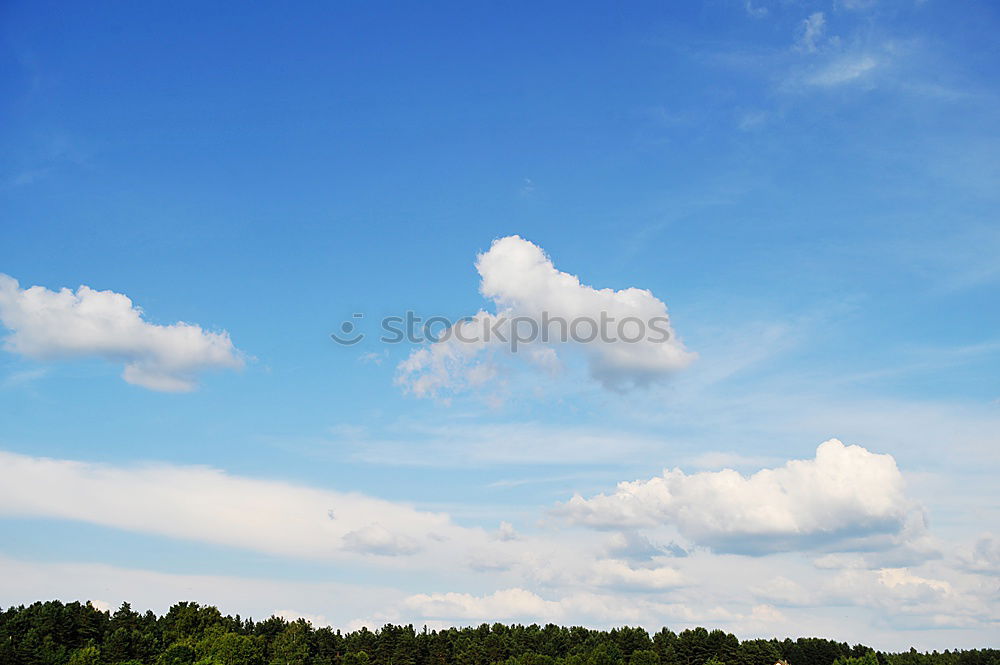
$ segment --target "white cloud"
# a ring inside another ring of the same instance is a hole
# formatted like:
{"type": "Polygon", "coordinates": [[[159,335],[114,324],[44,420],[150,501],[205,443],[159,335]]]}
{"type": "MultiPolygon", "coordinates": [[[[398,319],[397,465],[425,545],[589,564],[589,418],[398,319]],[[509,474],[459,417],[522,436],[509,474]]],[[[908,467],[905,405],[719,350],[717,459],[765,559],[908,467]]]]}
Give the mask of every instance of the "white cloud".
{"type": "Polygon", "coordinates": [[[745,7],[747,14],[754,18],[764,18],[768,13],[768,9],[764,6],[754,6],[752,0],[746,0],[745,7]]]}
{"type": "Polygon", "coordinates": [[[12,332],[4,340],[5,350],[31,357],[42,359],[93,356],[124,363],[123,378],[130,383],[158,391],[188,391],[196,388],[196,375],[203,370],[219,368],[241,368],[245,362],[225,331],[209,332],[197,325],[181,322],[165,326],[152,324],[144,320],[142,310],[123,294],[80,286],[76,292],[64,288],[56,292],[37,286],[21,289],[17,280],[0,273],[0,322],[12,332]]]}
{"type": "Polygon", "coordinates": [[[772,114],[770,112],[759,110],[744,111],[739,115],[737,122],[738,128],[743,131],[750,131],[761,127],[766,124],[772,114]]]}
{"type": "Polygon", "coordinates": [[[157,465],[125,467],[43,458],[0,452],[0,515],[68,519],[127,530],[224,545],[298,558],[327,559],[369,554],[392,555],[412,554],[425,547],[441,546],[441,538],[460,534],[465,542],[489,541],[485,531],[457,527],[445,514],[420,511],[409,506],[360,495],[235,476],[208,467],[157,465]]]}
{"type": "Polygon", "coordinates": [[[797,582],[782,575],[778,575],[761,584],[751,586],[749,590],[757,597],[786,606],[797,606],[808,605],[816,602],[816,594],[797,582]]]}
{"type": "MultiPolygon", "coordinates": [[[[978,644],[995,608],[990,578],[939,558],[912,566],[873,566],[867,553],[852,558],[827,556],[823,569],[797,551],[756,558],[695,548],[686,556],[670,556],[664,531],[606,532],[578,529],[547,529],[518,514],[525,531],[512,538],[509,525],[484,529],[458,527],[447,516],[363,496],[238,477],[203,467],[154,466],[114,467],[0,454],[0,515],[78,520],[119,528],[329,562],[328,570],[360,580],[407,579],[405,591],[358,585],[337,591],[327,584],[289,581],[286,562],[274,562],[274,581],[122,571],[88,564],[11,563],[0,557],[0,594],[16,603],[42,596],[68,599],[98,597],[116,607],[122,598],[160,610],[180,598],[220,604],[224,610],[263,616],[279,607],[283,616],[306,616],[343,626],[360,616],[371,627],[390,621],[451,624],[498,620],[534,620],[609,626],[628,622],[649,627],[707,625],[753,633],[789,631],[855,634],[862,641],[897,644],[915,639],[927,646],[956,645],[956,625],[965,644],[978,644]],[[858,608],[842,621],[828,616],[830,606],[858,608]],[[791,620],[774,608],[797,607],[791,620]],[[345,598],[344,604],[329,605],[330,597],[345,598]],[[928,627],[937,633],[906,633],[928,627]]],[[[812,547],[811,522],[794,510],[802,502],[810,515],[827,510],[833,523],[841,512],[877,513],[866,500],[861,508],[845,508],[842,499],[829,499],[831,484],[842,486],[845,493],[895,484],[892,459],[842,445],[848,459],[824,455],[772,469],[769,483],[738,475],[733,492],[749,511],[791,512],[804,537],[792,544],[812,547]],[[886,463],[882,475],[864,468],[886,463]],[[774,501],[781,492],[794,507],[774,501]],[[818,485],[815,494],[802,488],[818,485]]],[[[710,508],[718,508],[710,492],[700,493],[698,484],[680,483],[676,500],[706,497],[710,508]]],[[[695,499],[685,509],[701,510],[695,499]]]]}
{"type": "Polygon", "coordinates": [[[815,12],[802,21],[799,37],[796,42],[796,49],[809,53],[814,53],[818,51],[820,42],[825,31],[825,15],[821,12],[815,12]]]}
{"type": "Polygon", "coordinates": [[[551,601],[527,589],[516,587],[481,595],[454,592],[411,595],[403,600],[400,613],[410,616],[414,614],[422,618],[445,620],[455,623],[474,623],[502,620],[518,620],[562,622],[571,621],[620,625],[624,621],[637,623],[645,618],[653,626],[652,617],[668,606],[647,600],[643,601],[606,594],[578,593],[567,595],[551,601]]]}
{"type": "Polygon", "coordinates": [[[496,538],[501,541],[506,541],[517,540],[519,536],[517,532],[511,523],[506,521],[501,521],[498,529],[495,535],[496,538]]]}
{"type": "Polygon", "coordinates": [[[788,622],[787,617],[780,611],[771,605],[764,604],[751,607],[749,615],[743,617],[736,623],[740,628],[741,633],[747,632],[756,633],[762,632],[771,635],[778,634],[777,627],[788,622]]]}
{"type": "Polygon", "coordinates": [[[498,376],[494,356],[501,351],[532,352],[524,355],[530,365],[549,372],[560,366],[557,353],[572,346],[584,352],[591,375],[607,388],[620,389],[647,384],[688,365],[696,357],[679,341],[670,324],[665,303],[646,290],[634,288],[620,290],[598,289],[582,284],[576,276],[558,270],[540,247],[516,235],[495,240],[488,252],[479,255],[476,266],[481,278],[480,292],[496,305],[496,313],[481,311],[450,329],[450,337],[415,351],[399,365],[398,383],[417,396],[430,396],[476,388],[494,382],[498,376]]]}
{"type": "Polygon", "coordinates": [[[924,587],[936,592],[952,593],[952,586],[946,581],[923,578],[913,574],[905,568],[885,569],[878,570],[878,581],[884,586],[891,589],[904,588],[908,589],[924,587]]]}
{"type": "Polygon", "coordinates": [[[415,540],[407,536],[394,533],[379,524],[371,524],[362,528],[345,534],[343,539],[345,548],[351,551],[391,556],[412,554],[419,551],[420,547],[415,540]]]}
{"type": "Polygon", "coordinates": [[[332,626],[332,622],[325,616],[321,614],[313,614],[300,612],[296,610],[282,609],[271,612],[272,616],[281,617],[287,621],[292,622],[302,619],[308,622],[314,627],[318,628],[332,626]]]}
{"type": "Polygon", "coordinates": [[[820,70],[805,78],[807,84],[822,87],[832,87],[858,81],[866,77],[874,71],[878,63],[874,57],[864,54],[850,54],[831,62],[820,70]]]}
{"type": "Polygon", "coordinates": [[[563,615],[563,609],[558,602],[545,600],[533,592],[520,588],[509,588],[482,596],[456,592],[425,594],[416,594],[406,598],[403,602],[404,607],[424,617],[487,620],[499,620],[525,617],[557,619],[563,615]]]}
{"type": "Polygon", "coordinates": [[[687,552],[677,544],[671,543],[665,545],[653,542],[645,535],[634,530],[614,532],[606,541],[607,553],[631,560],[641,561],[665,556],[682,557],[687,556],[687,552]]]}
{"type": "Polygon", "coordinates": [[[850,10],[863,10],[871,8],[876,4],[877,0],[835,0],[834,4],[836,8],[850,10]]]}
{"type": "Polygon", "coordinates": [[[952,581],[915,573],[907,568],[884,568],[875,570],[845,570],[825,585],[821,602],[828,604],[848,603],[878,609],[895,627],[926,628],[950,628],[983,626],[995,620],[996,608],[995,588],[985,587],[976,580],[954,576],[952,581]]]}
{"type": "Polygon", "coordinates": [[[611,559],[606,559],[595,562],[593,583],[598,586],[648,591],[656,591],[678,587],[685,583],[683,575],[673,567],[646,567],[634,568],[624,561],[611,559]]]}
{"type": "Polygon", "coordinates": [[[125,600],[138,610],[150,609],[163,614],[178,601],[192,601],[217,606],[224,613],[262,618],[275,614],[290,620],[305,618],[318,626],[331,624],[343,626],[360,613],[371,614],[398,601],[402,594],[390,588],[375,584],[350,584],[321,580],[302,581],[285,579],[272,579],[231,575],[174,573],[93,563],[24,561],[0,555],[0,594],[6,604],[27,604],[42,599],[91,600],[98,609],[114,611],[125,600]],[[274,610],[291,605],[295,610],[274,610]]]}
{"type": "Polygon", "coordinates": [[[959,557],[964,568],[970,571],[996,575],[1000,575],[1000,538],[988,533],[980,536],[972,546],[959,552],[959,557]]]}
{"type": "Polygon", "coordinates": [[[558,465],[571,458],[576,464],[615,464],[627,459],[650,454],[662,445],[661,439],[621,431],[569,425],[545,425],[535,422],[482,422],[478,424],[463,422],[443,422],[439,419],[432,425],[409,423],[403,431],[394,426],[383,432],[372,433],[347,426],[333,432],[338,442],[350,446],[353,458],[370,464],[416,466],[458,467],[513,464],[558,465]]]}
{"type": "Polygon", "coordinates": [[[644,625],[648,628],[655,629],[667,623],[697,625],[741,618],[740,614],[718,607],[699,607],[678,603],[665,603],[653,594],[641,598],[602,593],[583,592],[568,594],[551,601],[527,589],[516,587],[481,595],[453,592],[412,595],[403,600],[400,610],[392,614],[420,617],[466,624],[502,620],[575,623],[588,625],[619,626],[623,623],[644,625]]]}
{"type": "Polygon", "coordinates": [[[367,352],[363,353],[358,357],[358,361],[364,364],[368,364],[381,365],[384,360],[389,357],[388,351],[386,349],[380,353],[372,352],[367,352]]]}
{"type": "Polygon", "coordinates": [[[903,479],[892,456],[872,453],[859,446],[846,446],[834,438],[818,446],[814,460],[791,460],[780,468],[762,470],[747,477],[731,469],[687,475],[677,468],[647,481],[622,482],[612,495],[601,494],[586,500],[578,494],[556,510],[575,523],[602,528],[646,527],[670,524],[694,542],[720,551],[759,553],[814,547],[885,547],[897,543],[899,536],[914,526],[914,504],[904,496],[903,479]]]}
{"type": "MultiPolygon", "coordinates": [[[[103,607],[113,609],[126,599],[138,610],[149,608],[161,613],[180,599],[217,605],[223,612],[263,618],[273,613],[289,619],[304,617],[319,625],[356,628],[363,624],[374,630],[388,621],[440,627],[498,620],[543,621],[609,627],[630,623],[654,630],[666,624],[677,630],[698,624],[739,632],[740,636],[793,634],[853,635],[851,639],[889,649],[907,649],[912,643],[921,649],[982,645],[984,635],[995,627],[996,607],[992,588],[980,584],[978,593],[950,580],[951,594],[919,583],[886,586],[883,571],[853,571],[825,582],[811,577],[799,582],[817,590],[812,599],[819,609],[797,605],[791,621],[781,624],[780,602],[740,595],[747,579],[770,578],[761,571],[791,568],[790,576],[802,571],[786,559],[698,556],[710,566],[699,584],[664,593],[624,594],[609,592],[544,592],[516,585],[486,586],[499,592],[411,593],[371,583],[347,584],[318,579],[306,580],[288,579],[284,569],[273,579],[225,575],[168,573],[88,563],[23,561],[0,556],[0,595],[10,604],[28,603],[44,597],[69,600],[101,599],[103,607]],[[829,614],[830,605],[853,608],[829,614]]],[[[938,583],[946,580],[936,573],[907,571],[908,575],[938,583]]]]}
{"type": "Polygon", "coordinates": [[[0,379],[0,388],[5,389],[10,389],[32,383],[46,376],[49,371],[45,368],[34,368],[30,369],[14,372],[0,379]]]}
{"type": "Polygon", "coordinates": [[[113,606],[109,603],[105,601],[99,600],[94,599],[89,601],[91,605],[100,611],[103,612],[113,613],[118,608],[113,606]]]}

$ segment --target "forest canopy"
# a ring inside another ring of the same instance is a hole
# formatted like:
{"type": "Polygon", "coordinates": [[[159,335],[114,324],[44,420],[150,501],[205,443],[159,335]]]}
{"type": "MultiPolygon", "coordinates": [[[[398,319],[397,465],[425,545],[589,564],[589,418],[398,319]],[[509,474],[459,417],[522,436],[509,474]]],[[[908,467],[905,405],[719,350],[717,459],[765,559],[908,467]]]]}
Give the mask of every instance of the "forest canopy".
{"type": "Polygon", "coordinates": [[[387,625],[374,631],[365,628],[345,633],[329,627],[313,627],[308,621],[271,617],[260,621],[222,614],[216,607],[190,602],[176,603],[165,615],[135,612],[127,602],[114,612],[101,611],[89,603],[51,601],[10,608],[0,612],[0,665],[773,665],[780,660],[792,665],[1000,665],[1000,651],[994,649],[890,653],[880,652],[863,645],[816,638],[739,640],[734,634],[698,627],[676,633],[665,627],[653,634],[635,626],[600,631],[577,626],[483,624],[479,626],[438,630],[416,629],[411,625],[387,625]]]}

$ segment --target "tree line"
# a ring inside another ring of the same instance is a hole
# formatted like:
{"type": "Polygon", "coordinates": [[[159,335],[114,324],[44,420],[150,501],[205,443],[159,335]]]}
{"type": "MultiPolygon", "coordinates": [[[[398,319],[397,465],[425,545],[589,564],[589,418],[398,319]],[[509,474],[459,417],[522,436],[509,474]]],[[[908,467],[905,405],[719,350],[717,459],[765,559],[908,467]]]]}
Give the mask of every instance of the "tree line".
{"type": "Polygon", "coordinates": [[[665,627],[651,636],[644,628],[626,627],[606,631],[577,627],[491,624],[440,630],[416,629],[411,625],[387,625],[375,631],[364,628],[346,633],[327,627],[315,628],[305,620],[289,621],[276,616],[259,621],[224,615],[216,607],[190,602],[177,603],[163,615],[136,612],[126,602],[115,612],[100,611],[89,603],[49,601],[13,607],[0,612],[0,665],[773,665],[781,659],[791,665],[1000,665],[1000,651],[995,649],[886,653],[867,647],[818,638],[740,640],[730,633],[698,627],[675,633],[665,627]]]}

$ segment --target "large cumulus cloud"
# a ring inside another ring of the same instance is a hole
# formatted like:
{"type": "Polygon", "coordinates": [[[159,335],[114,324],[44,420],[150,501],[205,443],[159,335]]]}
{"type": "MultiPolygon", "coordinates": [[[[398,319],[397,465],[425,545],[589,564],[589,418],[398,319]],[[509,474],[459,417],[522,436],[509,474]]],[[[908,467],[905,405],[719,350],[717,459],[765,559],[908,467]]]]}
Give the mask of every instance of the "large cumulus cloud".
{"type": "Polygon", "coordinates": [[[479,387],[493,380],[497,372],[488,354],[511,349],[509,339],[538,330],[538,336],[522,343],[518,354],[533,366],[548,371],[560,365],[560,354],[572,347],[583,352],[590,374],[605,387],[619,390],[650,383],[688,365],[695,357],[678,338],[670,321],[665,303],[647,290],[632,287],[620,290],[599,289],[583,284],[577,276],[558,270],[540,247],[518,236],[508,236],[494,241],[490,249],[478,257],[476,268],[481,278],[480,293],[495,304],[495,312],[480,311],[452,328],[447,339],[416,350],[399,366],[399,383],[419,397],[479,387]],[[588,340],[597,325],[611,333],[588,340]],[[488,327],[501,334],[488,337],[479,333],[488,327]]]}
{"type": "Polygon", "coordinates": [[[832,439],[818,446],[814,460],[792,460],[778,468],[764,469],[747,477],[733,470],[687,474],[678,468],[651,479],[620,483],[615,492],[586,498],[576,494],[556,511],[574,523],[600,528],[673,526],[693,542],[723,552],[760,553],[817,547],[876,548],[897,544],[899,539],[922,527],[922,514],[905,495],[903,478],[892,456],[873,452],[832,439]]]}

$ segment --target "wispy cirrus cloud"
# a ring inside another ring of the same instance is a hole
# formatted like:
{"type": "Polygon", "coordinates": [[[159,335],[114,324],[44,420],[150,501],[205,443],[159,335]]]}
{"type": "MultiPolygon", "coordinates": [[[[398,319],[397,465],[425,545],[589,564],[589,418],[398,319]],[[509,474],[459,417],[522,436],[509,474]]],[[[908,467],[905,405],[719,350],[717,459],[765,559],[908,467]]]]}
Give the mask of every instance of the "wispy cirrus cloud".
{"type": "Polygon", "coordinates": [[[537,422],[442,422],[440,418],[434,424],[416,423],[400,424],[376,431],[346,426],[333,428],[332,433],[337,442],[349,447],[351,459],[387,466],[469,467],[495,465],[561,465],[571,458],[576,465],[613,465],[624,457],[639,457],[651,454],[664,442],[655,436],[610,429],[572,425],[548,425],[537,422]]]}
{"type": "Polygon", "coordinates": [[[819,50],[820,42],[823,37],[826,23],[824,12],[815,12],[801,22],[800,32],[795,44],[797,49],[807,53],[814,53],[819,50]]]}
{"type": "Polygon", "coordinates": [[[410,506],[351,493],[236,476],[208,467],[158,464],[119,466],[29,456],[0,451],[0,516],[66,519],[126,530],[223,545],[303,559],[333,559],[357,555],[410,556],[445,537],[463,533],[465,541],[489,540],[484,531],[455,526],[445,514],[417,510],[410,506]]]}
{"type": "Polygon", "coordinates": [[[837,58],[818,69],[807,75],[803,80],[806,84],[822,87],[833,87],[861,80],[873,72],[878,64],[876,58],[868,54],[849,54],[842,57],[837,58]]]}

